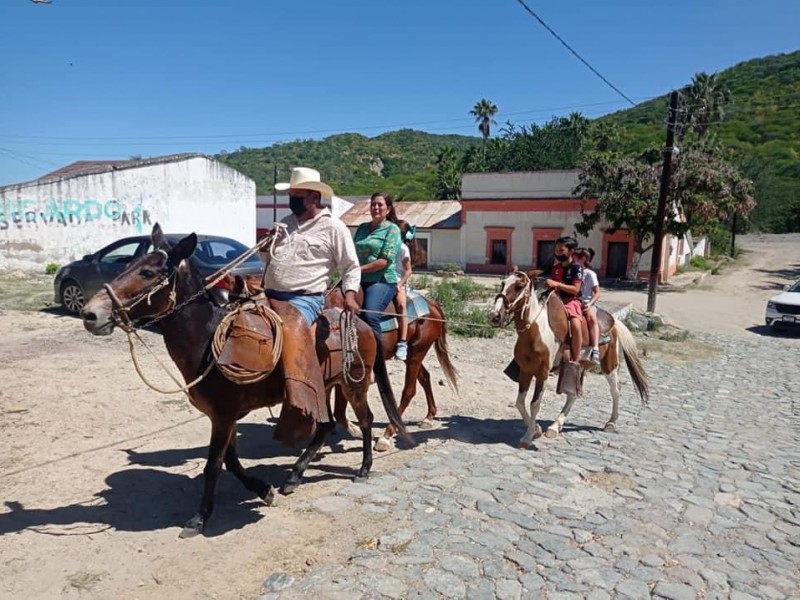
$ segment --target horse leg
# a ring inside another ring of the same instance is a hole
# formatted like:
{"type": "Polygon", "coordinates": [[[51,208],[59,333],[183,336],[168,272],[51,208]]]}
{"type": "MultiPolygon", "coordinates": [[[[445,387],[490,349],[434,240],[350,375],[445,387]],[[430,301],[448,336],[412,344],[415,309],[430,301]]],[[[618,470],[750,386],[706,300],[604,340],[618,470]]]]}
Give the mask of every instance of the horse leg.
{"type": "Polygon", "coordinates": [[[274,498],[274,494],[272,490],[272,486],[260,479],[247,475],[238,457],[238,446],[236,430],[235,427],[226,451],[224,460],[226,469],[235,475],[249,491],[253,492],[269,506],[273,504],[274,498]]]}
{"type": "MultiPolygon", "coordinates": [[[[362,431],[347,419],[346,412],[348,402],[342,390],[341,385],[336,385],[334,389],[334,417],[336,422],[337,422],[345,428],[351,436],[357,439],[361,437],[362,431]]],[[[328,391],[328,396],[331,394],[328,391]]]]}
{"type": "Polygon", "coordinates": [[[280,492],[285,495],[292,493],[300,484],[302,476],[308,465],[312,461],[327,438],[335,427],[335,421],[331,421],[318,424],[316,432],[309,446],[306,448],[292,468],[292,472],[287,480],[281,487],[280,492]]]}
{"type": "MultiPolygon", "coordinates": [[[[404,386],[398,410],[401,417],[413,398],[416,392],[416,381],[421,369],[424,353],[417,351],[412,347],[406,362],[406,366],[404,386]]],[[[377,440],[375,447],[376,451],[381,452],[389,450],[392,446],[392,438],[396,432],[394,426],[390,423],[386,428],[382,437],[377,440]]]]}
{"type": "Polygon", "coordinates": [[[185,538],[192,537],[203,532],[205,524],[212,514],[214,507],[214,495],[217,482],[226,450],[235,429],[235,421],[231,423],[217,423],[212,421],[212,431],[207,461],[204,471],[204,490],[199,512],[188,521],[181,532],[180,537],[185,538]]]}
{"type": "Polygon", "coordinates": [[[437,409],[431,385],[430,375],[427,369],[421,363],[420,370],[417,380],[421,385],[425,394],[428,407],[428,412],[425,418],[421,421],[419,425],[421,429],[429,429],[433,428],[435,418],[437,413],[437,409]]]}
{"type": "Polygon", "coordinates": [[[560,413],[551,425],[550,425],[545,433],[546,437],[552,439],[557,437],[563,428],[566,419],[577,397],[576,395],[571,394],[567,394],[567,399],[560,413]]]}
{"type": "Polygon", "coordinates": [[[616,422],[618,418],[619,401],[620,393],[619,369],[616,368],[606,375],[612,399],[612,412],[610,418],[604,427],[604,431],[610,432],[616,430],[616,422]]]}
{"type": "Polygon", "coordinates": [[[371,436],[373,421],[373,415],[369,407],[368,400],[368,391],[369,387],[366,386],[356,391],[350,390],[346,392],[349,401],[358,420],[362,439],[362,464],[356,475],[355,479],[366,478],[369,474],[373,461],[371,440],[371,436]]]}
{"type": "MultiPolygon", "coordinates": [[[[526,432],[520,440],[517,448],[526,449],[532,445],[533,439],[541,435],[541,430],[537,431],[538,426],[535,420],[535,415],[529,414],[526,402],[526,398],[533,378],[533,374],[522,370],[520,373],[516,406],[526,426],[526,432]]],[[[535,398],[537,390],[541,395],[541,389],[542,385],[537,378],[534,396],[535,398]]],[[[535,408],[532,401],[531,409],[535,408]]],[[[535,409],[538,411],[538,404],[535,409]]]]}

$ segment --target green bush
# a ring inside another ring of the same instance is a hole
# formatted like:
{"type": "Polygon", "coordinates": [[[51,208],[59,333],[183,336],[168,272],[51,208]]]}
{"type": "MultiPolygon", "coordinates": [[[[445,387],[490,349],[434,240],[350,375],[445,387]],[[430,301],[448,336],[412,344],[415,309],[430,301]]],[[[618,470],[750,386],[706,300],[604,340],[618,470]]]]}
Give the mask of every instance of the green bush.
{"type": "Polygon", "coordinates": [[[448,322],[448,328],[453,334],[469,337],[491,338],[497,334],[497,330],[489,326],[488,317],[480,307],[469,304],[469,300],[482,299],[492,292],[467,277],[456,280],[445,280],[434,285],[430,288],[430,297],[440,305],[448,322]]]}
{"type": "Polygon", "coordinates": [[[702,256],[693,256],[690,260],[690,266],[698,269],[705,270],[709,270],[710,266],[706,258],[702,256]]]}
{"type": "Polygon", "coordinates": [[[434,285],[434,281],[432,277],[428,275],[413,275],[410,279],[410,284],[413,289],[430,289],[434,285]]]}
{"type": "Polygon", "coordinates": [[[58,271],[59,267],[59,265],[55,263],[48,263],[45,270],[45,274],[49,275],[53,275],[58,271]]]}
{"type": "Polygon", "coordinates": [[[441,265],[440,270],[447,273],[456,273],[461,271],[461,267],[455,263],[445,263],[441,265]]]}

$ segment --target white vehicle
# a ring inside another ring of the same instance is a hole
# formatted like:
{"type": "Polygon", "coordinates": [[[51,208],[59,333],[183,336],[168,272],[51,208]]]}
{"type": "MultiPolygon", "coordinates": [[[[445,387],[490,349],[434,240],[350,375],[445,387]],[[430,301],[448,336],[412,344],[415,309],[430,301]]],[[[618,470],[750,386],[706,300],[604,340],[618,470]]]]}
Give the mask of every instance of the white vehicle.
{"type": "Polygon", "coordinates": [[[785,286],[783,293],[769,299],[767,303],[765,317],[766,325],[774,329],[781,326],[792,327],[800,327],[800,280],[789,286],[785,286]]]}

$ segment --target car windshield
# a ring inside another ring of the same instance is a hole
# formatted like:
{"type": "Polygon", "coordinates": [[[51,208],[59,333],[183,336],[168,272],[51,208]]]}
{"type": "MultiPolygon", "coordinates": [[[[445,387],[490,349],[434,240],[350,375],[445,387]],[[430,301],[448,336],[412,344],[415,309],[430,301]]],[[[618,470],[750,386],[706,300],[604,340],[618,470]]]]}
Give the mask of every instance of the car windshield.
{"type": "Polygon", "coordinates": [[[787,291],[790,292],[800,293],[800,280],[799,280],[789,287],[787,291]]]}
{"type": "MultiPolygon", "coordinates": [[[[206,264],[214,266],[223,266],[236,259],[248,250],[246,246],[234,240],[225,238],[215,238],[213,239],[199,241],[195,253],[196,257],[201,261],[206,264]]],[[[258,255],[254,254],[247,259],[243,264],[248,265],[260,265],[261,261],[258,255]]]]}

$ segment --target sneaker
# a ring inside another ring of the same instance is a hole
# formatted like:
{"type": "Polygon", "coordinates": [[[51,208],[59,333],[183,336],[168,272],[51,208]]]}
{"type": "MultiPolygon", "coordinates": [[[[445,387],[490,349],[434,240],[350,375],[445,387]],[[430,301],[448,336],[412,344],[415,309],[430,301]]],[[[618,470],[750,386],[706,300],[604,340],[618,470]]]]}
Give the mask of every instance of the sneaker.
{"type": "Polygon", "coordinates": [[[589,359],[592,364],[599,365],[600,363],[600,354],[598,349],[592,349],[590,353],[589,359]]]}
{"type": "Polygon", "coordinates": [[[404,362],[407,358],[407,354],[408,346],[406,341],[398,341],[395,353],[395,358],[404,362]]]}

